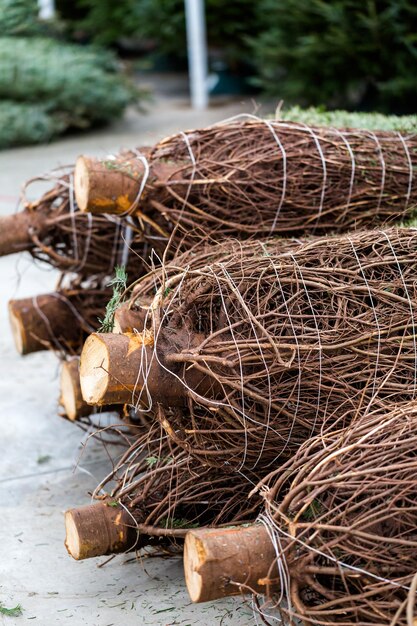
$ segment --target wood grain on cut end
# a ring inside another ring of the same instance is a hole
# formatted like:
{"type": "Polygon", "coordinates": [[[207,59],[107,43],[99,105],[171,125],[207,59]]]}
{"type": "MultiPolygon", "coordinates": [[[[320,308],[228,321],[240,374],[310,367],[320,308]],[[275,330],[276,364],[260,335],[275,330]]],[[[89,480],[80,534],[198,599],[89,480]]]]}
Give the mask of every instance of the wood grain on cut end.
{"type": "Polygon", "coordinates": [[[88,162],[86,158],[82,156],[77,158],[74,171],[74,188],[76,201],[79,208],[82,212],[88,211],[89,189],[89,168],[87,164],[88,162]]]}
{"type": "Polygon", "coordinates": [[[8,306],[9,314],[9,318],[11,330],[17,352],[22,355],[26,354],[27,350],[26,333],[19,310],[14,306],[14,300],[10,301],[8,306]]]}
{"type": "Polygon", "coordinates": [[[107,213],[119,214],[129,211],[137,197],[144,170],[143,163],[134,156],[125,154],[115,159],[102,160],[89,158],[82,156],[77,158],[74,174],[74,187],[76,201],[81,211],[88,211],[96,214],[107,213]]]}
{"type": "Polygon", "coordinates": [[[135,533],[132,518],[123,508],[116,504],[112,506],[108,503],[98,503],[68,510],[65,514],[65,524],[66,534],[65,545],[69,553],[74,559],[78,560],[110,554],[124,552],[133,546],[135,533]]]}
{"type": "Polygon", "coordinates": [[[86,341],[81,355],[80,374],[81,389],[84,400],[89,404],[101,406],[132,402],[133,395],[141,390],[143,381],[139,375],[142,370],[142,359],[145,358],[146,363],[150,363],[152,359],[150,351],[153,343],[153,337],[147,330],[142,333],[126,333],[122,334],[110,333],[93,333],[86,341]]]}
{"type": "Polygon", "coordinates": [[[277,579],[276,555],[275,550],[267,531],[264,525],[253,525],[245,527],[202,529],[188,532],[185,540],[184,553],[184,573],[188,591],[193,602],[204,602],[238,594],[246,590],[265,591],[265,581],[277,579]]]}
{"type": "Polygon", "coordinates": [[[79,363],[80,359],[78,357],[62,363],[60,380],[60,402],[68,419],[72,421],[76,421],[81,417],[91,414],[93,409],[83,399],[81,389],[79,373],[79,363]]]}
{"type": "Polygon", "coordinates": [[[108,389],[109,379],[109,353],[106,344],[99,333],[94,333],[87,338],[82,351],[80,361],[80,384],[83,398],[86,403],[92,405],[99,405],[105,402],[104,398],[108,389]]]}
{"type": "Polygon", "coordinates": [[[203,578],[199,572],[199,568],[205,560],[205,556],[203,544],[200,539],[191,532],[187,533],[184,548],[184,572],[187,589],[191,599],[195,603],[203,601],[203,578]]]}

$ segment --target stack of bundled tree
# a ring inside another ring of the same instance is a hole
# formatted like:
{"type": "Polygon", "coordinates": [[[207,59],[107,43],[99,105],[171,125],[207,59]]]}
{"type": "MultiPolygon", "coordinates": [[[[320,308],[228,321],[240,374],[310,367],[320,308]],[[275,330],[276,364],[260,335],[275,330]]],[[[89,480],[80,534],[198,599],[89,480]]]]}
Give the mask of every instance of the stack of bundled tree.
{"type": "Polygon", "coordinates": [[[404,623],[409,588],[416,561],[416,520],[414,449],[409,439],[417,389],[417,362],[415,286],[417,229],[390,229],[323,238],[283,250],[272,240],[252,242],[232,251],[221,243],[206,252],[206,265],[182,257],[141,282],[127,306],[137,315],[135,333],[93,334],[82,349],[80,378],[84,398],[91,403],[129,403],[161,429],[159,440],[152,429],[153,449],[145,448],[143,439],[137,439],[104,484],[116,478],[117,486],[102,503],[67,513],[67,547],[75,557],[104,554],[114,551],[102,538],[95,543],[90,535],[102,525],[102,516],[115,535],[121,524],[125,540],[117,545],[114,552],[149,544],[176,545],[193,526],[216,526],[216,530],[190,532],[185,557],[187,579],[192,599],[202,601],[245,590],[268,594],[270,605],[280,584],[291,614],[309,620],[319,611],[326,613],[326,599],[335,601],[326,617],[337,623],[339,601],[344,606],[341,616],[369,614],[369,623],[389,623],[398,610],[398,623],[404,623]],[[264,507],[261,497],[242,498],[243,485],[248,494],[258,482],[270,508],[264,525],[233,532],[218,527],[253,522],[264,507]],[[323,471],[304,488],[308,498],[297,492],[311,454],[311,473],[323,471]],[[362,554],[350,535],[376,545],[362,554]],[[296,530],[307,545],[301,560],[296,530]],[[385,521],[382,508],[388,497],[393,504],[385,521]],[[281,529],[280,498],[285,501],[281,529]],[[293,523],[293,508],[299,506],[300,513],[293,523]],[[236,544],[245,551],[236,559],[236,544]],[[287,489],[295,502],[287,505],[287,489]],[[316,539],[317,528],[322,529],[322,539],[316,539]],[[363,484],[356,484],[363,471],[363,484]],[[115,530],[112,520],[119,513],[115,530]]]}
{"type": "Polygon", "coordinates": [[[9,310],[11,325],[16,346],[21,355],[49,349],[54,350],[64,360],[62,374],[64,408],[68,417],[75,420],[80,413],[87,415],[91,410],[82,402],[79,386],[77,359],[86,336],[101,326],[107,330],[106,309],[115,288],[117,293],[123,290],[126,279],[126,272],[139,270],[143,258],[143,271],[148,270],[144,258],[144,248],[141,231],[137,237],[134,225],[112,216],[97,216],[81,213],[74,198],[71,170],[52,172],[47,176],[28,181],[23,196],[23,209],[18,213],[0,218],[0,252],[2,256],[24,251],[29,252],[35,261],[51,266],[60,272],[55,292],[10,301],[9,310]],[[28,185],[39,182],[52,181],[52,188],[35,201],[28,201],[25,196],[28,185]]]}
{"type": "MultiPolygon", "coordinates": [[[[352,513],[342,526],[338,520],[338,504],[332,504],[323,533],[334,532],[341,555],[324,551],[310,570],[287,564],[284,548],[298,556],[297,542],[286,549],[269,503],[279,503],[276,486],[264,512],[264,497],[241,498],[242,488],[259,484],[263,495],[283,472],[299,472],[306,454],[328,454],[326,439],[341,448],[345,439],[361,444],[362,430],[376,438],[371,421],[402,420],[405,433],[416,395],[415,262],[417,231],[413,228],[387,228],[340,236],[314,237],[318,233],[412,218],[415,210],[412,136],[315,129],[285,123],[239,122],[170,138],[155,148],[137,172],[129,161],[120,161],[116,167],[132,185],[131,189],[112,187],[102,163],[81,158],[76,165],[75,186],[79,205],[96,213],[128,211],[136,221],[146,216],[171,232],[168,244],[180,250],[204,228],[207,243],[178,254],[132,286],[132,296],[115,312],[117,333],[93,334],[84,345],[81,361],[81,386],[84,398],[90,404],[127,404],[153,422],[152,434],[138,439],[96,493],[116,479],[116,485],[100,503],[67,512],[67,548],[75,558],[129,550],[151,544],[176,549],[187,535],[185,561],[187,582],[193,600],[200,601],[244,591],[266,594],[270,607],[281,584],[287,621],[297,617],[331,623],[365,614],[371,623],[401,623],[416,601],[410,586],[416,540],[411,530],[416,511],[402,496],[408,477],[393,482],[395,510],[386,524],[368,516],[371,505],[361,505],[362,489],[352,482],[352,513]],[[385,556],[374,549],[358,557],[348,538],[357,525],[359,537],[374,538],[385,556]],[[255,228],[259,234],[296,232],[303,240],[253,239],[255,228]],[[233,226],[246,243],[228,240],[214,245],[214,239],[230,235],[233,226]],[[220,556],[230,535],[231,556],[239,545],[243,553],[226,560],[220,556]],[[403,163],[388,150],[401,142],[403,163]],[[396,528],[396,516],[411,517],[404,528],[396,528]],[[244,168],[240,147],[253,158],[244,168]],[[245,527],[249,519],[265,521],[263,526],[245,527]],[[403,184],[403,192],[392,193],[391,185],[403,184]],[[212,144],[206,157],[204,135],[212,144]],[[225,525],[240,526],[240,530],[220,529],[225,525]],[[208,525],[212,530],[189,530],[208,525]],[[408,407],[396,414],[396,405],[408,407]],[[252,132],[260,142],[250,142],[252,132]]],[[[317,552],[314,523],[308,522],[307,563],[317,552]]],[[[374,475],[391,469],[382,452],[372,460],[374,475]]],[[[399,454],[410,454],[407,438],[397,434],[399,454]]],[[[310,520],[320,516],[322,504],[312,500],[310,520]]],[[[372,486],[365,471],[364,499],[369,502],[372,486]]],[[[325,503],[332,502],[333,493],[324,492],[325,503]]]]}
{"type": "MultiPolygon", "coordinates": [[[[66,335],[69,323],[57,309],[51,317],[61,324],[54,336],[76,355],[99,310],[105,322],[101,332],[92,332],[81,353],[80,380],[73,383],[84,398],[73,406],[114,406],[134,416],[138,436],[96,491],[96,504],[66,513],[67,549],[77,559],[152,546],[178,551],[186,538],[187,579],[192,599],[198,601],[242,591],[265,592],[270,606],[281,584],[289,624],[296,614],[309,623],[335,623],[348,613],[369,615],[369,623],[400,623],[415,601],[396,591],[396,585],[410,586],[412,535],[403,540],[403,529],[392,523],[385,543],[386,526],[372,517],[372,535],[379,536],[387,556],[381,565],[371,549],[358,566],[350,539],[353,526],[366,536],[373,484],[356,485],[356,464],[341,485],[352,495],[352,517],[346,509],[342,526],[337,517],[342,496],[326,490],[311,506],[302,571],[291,565],[298,546],[288,541],[289,562],[283,552],[279,511],[306,459],[350,440],[352,451],[367,431],[373,447],[373,421],[406,420],[417,394],[416,275],[417,230],[411,226],[417,206],[417,135],[409,133],[330,129],[250,118],[236,120],[165,139],[151,149],[139,149],[102,161],[79,157],[72,178],[61,180],[56,189],[7,223],[25,222],[22,239],[9,237],[5,251],[25,248],[63,270],[68,291],[52,297],[54,306],[78,311],[76,335],[66,335]],[[218,547],[227,526],[241,526],[246,564],[235,577],[233,559],[215,574],[218,547]],[[389,606],[390,620],[377,622],[366,606],[373,575],[386,582],[375,591],[381,607],[389,606]],[[113,291],[101,292],[109,277],[109,249],[116,250],[117,264],[127,267],[130,289],[120,269],[113,291]],[[323,527],[329,547],[316,562],[316,520],[324,506],[329,516],[323,527]],[[196,527],[208,528],[214,547],[201,543],[207,535],[196,527]],[[389,227],[390,223],[410,221],[408,228],[389,227]],[[344,230],[375,227],[379,228],[337,235],[344,230]],[[262,519],[265,526],[246,526],[262,519]],[[396,406],[409,406],[397,416],[396,406]],[[289,476],[281,490],[280,476],[289,476]],[[312,570],[303,570],[310,558],[312,570]]],[[[406,535],[415,513],[399,474],[389,482],[398,511],[411,520],[404,529],[406,535]]],[[[372,471],[377,477],[386,459],[372,455],[372,471]]],[[[286,513],[284,530],[292,540],[295,530],[286,513]]],[[[44,313],[38,296],[34,309],[44,313]]],[[[355,455],[345,463],[360,464],[355,455]]],[[[50,336],[39,345],[53,344],[50,336]]]]}
{"type": "MultiPolygon", "coordinates": [[[[63,272],[57,293],[9,304],[17,347],[23,353],[50,346],[67,355],[76,356],[86,335],[97,328],[97,319],[104,320],[103,329],[112,330],[112,317],[105,314],[105,307],[112,297],[112,287],[107,284],[116,266],[124,266],[129,277],[139,277],[149,269],[185,250],[192,250],[202,242],[227,237],[246,239],[256,235],[303,235],[412,217],[416,195],[413,177],[416,137],[410,133],[336,130],[291,123],[250,119],[236,121],[168,138],[152,148],[142,148],[101,161],[80,157],[73,176],[71,171],[57,175],[54,187],[35,203],[27,203],[22,213],[2,219],[1,254],[28,249],[34,257],[51,264],[63,272]]],[[[118,294],[123,293],[124,273],[118,272],[118,294]]],[[[77,367],[64,366],[64,379],[68,380],[77,367]]],[[[80,392],[75,379],[68,387],[80,392]]],[[[75,418],[74,409],[66,409],[75,418]]]]}

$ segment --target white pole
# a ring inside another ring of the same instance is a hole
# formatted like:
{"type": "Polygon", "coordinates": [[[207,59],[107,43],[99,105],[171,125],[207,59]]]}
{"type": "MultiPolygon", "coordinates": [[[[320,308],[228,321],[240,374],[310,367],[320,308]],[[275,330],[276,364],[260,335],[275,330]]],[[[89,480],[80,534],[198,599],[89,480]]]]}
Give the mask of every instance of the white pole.
{"type": "Polygon", "coordinates": [[[187,37],[188,59],[190,88],[191,98],[193,108],[202,110],[206,108],[208,104],[208,92],[207,77],[208,73],[207,50],[204,0],[185,0],[187,37]]]}
{"type": "Polygon", "coordinates": [[[54,0],[38,0],[39,18],[44,20],[48,20],[53,18],[55,14],[55,4],[54,0]]]}

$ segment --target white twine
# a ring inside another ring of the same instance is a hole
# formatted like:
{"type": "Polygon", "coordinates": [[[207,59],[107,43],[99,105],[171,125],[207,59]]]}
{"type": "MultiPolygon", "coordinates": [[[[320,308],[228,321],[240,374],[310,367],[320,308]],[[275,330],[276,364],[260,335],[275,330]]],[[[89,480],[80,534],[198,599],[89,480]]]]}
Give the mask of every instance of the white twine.
{"type": "Polygon", "coordinates": [[[69,185],[70,191],[69,196],[70,212],[71,224],[72,224],[74,248],[74,253],[76,264],[75,262],[75,266],[79,260],[78,241],[76,229],[75,219],[75,215],[76,207],[74,197],[72,192],[73,188],[73,173],[70,176],[70,187],[69,185]]]}
{"type": "MultiPolygon", "coordinates": [[[[204,406],[207,404],[207,399],[194,390],[189,387],[183,379],[174,372],[166,367],[159,359],[157,351],[157,343],[163,326],[163,322],[171,310],[167,309],[164,313],[154,338],[154,349],[152,358],[155,358],[159,366],[181,383],[181,384],[188,392],[192,396],[204,406]]],[[[247,414],[243,414],[241,410],[237,407],[233,407],[228,403],[221,401],[210,399],[210,406],[214,408],[217,407],[223,407],[229,409],[257,426],[263,427],[265,425],[247,414]]],[[[175,299],[185,277],[185,275],[190,271],[187,269],[182,276],[180,284],[172,296],[172,300],[175,299]]],[[[270,427],[270,431],[274,432],[275,435],[280,436],[280,433],[270,427]]],[[[203,275],[201,271],[197,271],[192,273],[203,275]]],[[[155,300],[158,296],[158,293],[155,297],[155,300]]]]}
{"type": "Polygon", "coordinates": [[[265,123],[268,127],[281,151],[282,155],[283,172],[282,189],[280,201],[277,209],[271,229],[270,234],[274,232],[279,215],[281,211],[282,206],[284,202],[286,193],[287,177],[287,157],[285,149],[270,121],[266,120],[265,119],[265,123]]]}
{"type": "Polygon", "coordinates": [[[410,153],[407,145],[401,133],[398,131],[398,136],[403,145],[404,149],[406,155],[409,168],[409,179],[408,188],[405,205],[404,209],[404,213],[406,213],[412,189],[413,179],[413,168],[410,153]]]}
{"type": "Polygon", "coordinates": [[[293,334],[294,339],[296,346],[298,367],[297,396],[295,408],[293,412],[293,419],[290,427],[290,431],[284,446],[274,460],[269,463],[267,467],[276,462],[288,447],[298,414],[301,399],[302,379],[302,370],[300,366],[301,355],[299,342],[287,301],[284,290],[282,286],[276,264],[271,260],[272,266],[275,272],[276,278],[281,294],[282,299],[293,334]]]}
{"type": "Polygon", "coordinates": [[[126,267],[128,262],[134,230],[134,222],[131,216],[126,217],[126,224],[124,228],[124,232],[123,239],[124,244],[122,250],[121,249],[120,264],[121,266],[126,267]]]}
{"type": "Polygon", "coordinates": [[[353,191],[354,181],[355,177],[356,163],[353,151],[349,142],[344,133],[338,129],[335,128],[331,130],[334,130],[341,138],[345,144],[350,156],[351,162],[351,175],[349,188],[348,197],[346,205],[346,211],[348,211],[350,206],[351,199],[353,191]]]}
{"type": "Polygon", "coordinates": [[[135,158],[142,163],[144,167],[144,171],[137,195],[129,209],[124,213],[120,215],[131,215],[137,207],[139,203],[149,177],[150,171],[150,166],[146,156],[141,153],[135,148],[131,151],[135,154],[135,158]]]}
{"type": "Polygon", "coordinates": [[[355,247],[351,238],[348,234],[346,239],[350,242],[352,250],[357,262],[365,284],[369,295],[372,309],[378,334],[377,356],[376,359],[374,373],[374,377],[372,389],[372,397],[369,402],[366,411],[370,408],[373,398],[375,394],[376,384],[379,366],[379,361],[381,346],[381,330],[379,322],[374,304],[374,298],[364,271],[355,247]]]}
{"type": "Polygon", "coordinates": [[[280,536],[274,531],[274,527],[270,523],[267,515],[261,513],[258,517],[258,521],[262,523],[266,530],[273,546],[276,556],[276,560],[280,581],[280,595],[278,601],[278,605],[285,599],[290,613],[292,613],[292,608],[290,588],[290,574],[282,546],[280,536]]]}
{"type": "Polygon", "coordinates": [[[380,208],[385,187],[386,171],[386,166],[384,158],[381,144],[378,138],[375,133],[370,131],[369,134],[374,140],[376,144],[382,168],[381,177],[381,184],[379,197],[377,207],[378,211],[380,208]]]}
{"type": "Polygon", "coordinates": [[[321,406],[321,399],[322,369],[322,352],[323,352],[321,339],[321,335],[318,323],[316,314],[314,310],[313,306],[303,274],[300,266],[293,254],[289,255],[293,261],[296,268],[300,276],[308,301],[313,317],[315,328],[317,333],[318,347],[319,373],[319,377],[317,393],[317,405],[316,412],[313,424],[311,429],[310,438],[314,433],[319,413],[321,406]]]}
{"type": "MultiPolygon", "coordinates": [[[[413,306],[412,302],[401,267],[397,255],[390,239],[388,235],[385,231],[379,231],[386,239],[394,257],[401,279],[407,299],[409,305],[411,324],[412,322],[412,334],[414,350],[415,359],[414,376],[414,388],[413,395],[416,396],[417,382],[417,351],[416,332],[416,328],[414,320],[414,315],[413,306]]],[[[401,343],[399,349],[401,352],[401,343]]]]}
{"type": "Polygon", "coordinates": [[[362,568],[348,564],[328,554],[321,551],[306,543],[299,538],[289,534],[279,527],[272,517],[270,512],[266,511],[263,515],[268,521],[277,535],[278,538],[280,534],[301,545],[308,550],[335,563],[342,568],[359,573],[378,581],[387,584],[409,591],[410,587],[397,582],[393,580],[382,577],[362,568]]]}

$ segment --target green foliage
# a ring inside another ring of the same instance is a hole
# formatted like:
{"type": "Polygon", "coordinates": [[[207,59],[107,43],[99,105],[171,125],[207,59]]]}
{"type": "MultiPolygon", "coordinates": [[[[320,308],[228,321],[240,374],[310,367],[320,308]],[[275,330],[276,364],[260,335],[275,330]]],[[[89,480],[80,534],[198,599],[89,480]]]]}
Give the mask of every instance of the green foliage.
{"type": "Polygon", "coordinates": [[[146,462],[149,468],[151,468],[160,462],[164,462],[166,464],[170,464],[173,460],[172,456],[162,457],[150,456],[145,459],[146,462]]]}
{"type": "Polygon", "coordinates": [[[319,500],[315,499],[309,504],[308,508],[304,510],[302,517],[303,521],[311,521],[317,518],[324,512],[324,508],[322,504],[319,500]]]}
{"type": "Polygon", "coordinates": [[[111,332],[113,329],[115,311],[122,302],[123,295],[126,289],[127,283],[127,274],[125,268],[121,266],[116,266],[115,271],[115,277],[107,284],[113,287],[113,294],[111,299],[106,306],[105,316],[103,320],[99,320],[101,325],[99,331],[102,332],[111,332]]]}
{"type": "Polygon", "coordinates": [[[168,528],[175,529],[190,529],[199,527],[199,524],[190,522],[188,520],[181,518],[163,518],[160,522],[160,527],[168,529],[168,528]]]}
{"type": "Polygon", "coordinates": [[[29,103],[20,103],[2,99],[0,102],[0,150],[14,146],[41,143],[45,143],[64,130],[66,125],[59,117],[48,113],[45,106],[29,103]]]}
{"type": "Polygon", "coordinates": [[[99,51],[70,44],[65,44],[46,38],[15,38],[11,40],[7,38],[0,38],[0,99],[6,98],[22,102],[42,103],[49,113],[59,112],[65,127],[85,127],[93,123],[108,121],[122,113],[124,109],[136,96],[125,80],[114,71],[110,71],[110,61],[107,53],[102,57],[99,51]]]}
{"type": "MultiPolygon", "coordinates": [[[[109,0],[78,0],[77,5],[88,10],[87,17],[80,23],[94,38],[99,44],[112,44],[124,37],[132,36],[153,41],[157,44],[160,52],[181,56],[186,56],[186,33],[184,0],[120,0],[116,2],[109,0]]],[[[252,0],[206,0],[207,33],[209,45],[225,49],[229,59],[241,59],[247,56],[247,37],[256,33],[255,4],[252,0]]]]}
{"type": "Polygon", "coordinates": [[[159,459],[158,457],[154,456],[149,456],[151,457],[147,457],[145,460],[149,468],[151,468],[158,463],[159,459]]]}
{"type": "Polygon", "coordinates": [[[119,73],[119,65],[111,52],[94,48],[63,43],[46,35],[58,35],[58,24],[46,24],[38,19],[38,0],[0,0],[0,149],[26,144],[46,142],[69,128],[85,128],[93,124],[107,122],[122,114],[128,104],[137,101],[143,95],[119,73]]]}
{"type": "Polygon", "coordinates": [[[2,615],[10,617],[17,617],[21,615],[22,615],[22,608],[20,604],[19,604],[12,608],[6,608],[1,602],[0,605],[0,615],[2,615]]]}
{"type": "Polygon", "coordinates": [[[39,31],[38,12],[38,8],[36,0],[0,0],[0,32],[1,36],[21,35],[27,35],[39,31]]]}
{"type": "Polygon", "coordinates": [[[402,116],[390,115],[386,115],[379,113],[348,112],[343,110],[327,111],[323,108],[315,107],[304,109],[298,106],[295,106],[288,109],[280,111],[277,115],[278,119],[303,123],[314,126],[330,126],[338,128],[361,128],[373,131],[392,131],[417,132],[417,115],[402,116]]]}
{"type": "Polygon", "coordinates": [[[411,0],[368,0],[284,0],[260,0],[256,3],[261,31],[259,36],[251,41],[259,78],[257,82],[269,94],[304,104],[318,104],[325,103],[333,108],[339,106],[399,112],[414,111],[417,86],[415,75],[417,56],[417,4],[411,0]]]}
{"type": "Polygon", "coordinates": [[[141,19],[141,2],[136,0],[121,0],[118,2],[112,2],[112,0],[76,0],[75,5],[81,9],[86,11],[86,17],[79,22],[79,26],[84,29],[93,37],[95,42],[104,45],[112,44],[122,37],[128,37],[135,34],[138,30],[141,19]]]}

